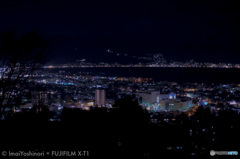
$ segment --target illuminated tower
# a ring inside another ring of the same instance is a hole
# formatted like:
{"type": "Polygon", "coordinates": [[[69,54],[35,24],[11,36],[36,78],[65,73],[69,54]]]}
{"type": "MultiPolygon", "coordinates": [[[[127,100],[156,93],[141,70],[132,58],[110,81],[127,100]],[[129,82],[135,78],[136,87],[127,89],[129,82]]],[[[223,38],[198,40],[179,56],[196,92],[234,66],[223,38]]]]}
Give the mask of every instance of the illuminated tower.
{"type": "Polygon", "coordinates": [[[105,90],[96,89],[95,94],[95,105],[100,106],[104,106],[105,104],[106,94],[105,90]]]}

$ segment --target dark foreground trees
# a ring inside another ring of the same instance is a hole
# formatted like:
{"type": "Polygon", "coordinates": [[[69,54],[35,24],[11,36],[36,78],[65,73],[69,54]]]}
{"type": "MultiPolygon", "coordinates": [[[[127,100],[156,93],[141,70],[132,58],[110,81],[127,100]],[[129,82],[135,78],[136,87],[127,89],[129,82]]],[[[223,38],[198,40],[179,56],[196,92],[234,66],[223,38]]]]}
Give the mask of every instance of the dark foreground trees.
{"type": "Polygon", "coordinates": [[[12,111],[15,107],[19,106],[21,101],[22,93],[23,88],[27,82],[27,81],[37,67],[41,60],[43,59],[45,50],[46,50],[48,44],[47,40],[44,40],[34,32],[33,32],[22,35],[17,35],[13,33],[4,33],[0,34],[0,120],[4,119],[7,114],[12,111]]]}
{"type": "MultiPolygon", "coordinates": [[[[177,157],[192,158],[205,156],[208,158],[210,150],[227,150],[234,151],[240,146],[239,135],[240,131],[239,123],[240,115],[234,111],[230,110],[223,110],[218,112],[218,114],[211,113],[210,109],[200,107],[194,116],[189,117],[184,114],[179,115],[175,118],[175,122],[170,122],[162,124],[149,123],[148,113],[144,112],[137,102],[127,97],[116,102],[114,109],[98,108],[94,108],[89,111],[77,109],[72,109],[64,108],[60,121],[56,122],[47,122],[48,116],[41,112],[28,112],[18,115],[11,119],[4,122],[0,120],[1,127],[5,132],[8,140],[6,145],[10,143],[14,145],[30,144],[32,146],[26,146],[27,150],[33,150],[37,148],[39,151],[54,150],[89,150],[92,158],[122,158],[129,156],[132,158],[164,158],[166,155],[171,158],[177,154],[177,157]],[[9,125],[14,126],[9,128],[9,125]]],[[[159,118],[165,118],[168,116],[164,115],[159,118]]],[[[1,140],[0,149],[4,142],[1,140]]],[[[7,150],[5,146],[3,150],[7,150]]],[[[18,146],[16,149],[19,150],[18,146]]]]}

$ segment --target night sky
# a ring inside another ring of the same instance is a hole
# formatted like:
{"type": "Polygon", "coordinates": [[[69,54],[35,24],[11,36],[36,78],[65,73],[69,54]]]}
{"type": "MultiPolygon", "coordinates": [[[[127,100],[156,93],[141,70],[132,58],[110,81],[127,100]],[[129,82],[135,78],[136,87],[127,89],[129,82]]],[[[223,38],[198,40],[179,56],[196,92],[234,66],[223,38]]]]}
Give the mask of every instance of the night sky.
{"type": "Polygon", "coordinates": [[[167,60],[171,60],[184,61],[190,59],[194,59],[200,62],[225,62],[240,63],[240,49],[239,45],[240,29],[240,19],[239,8],[236,1],[226,0],[198,0],[178,0],[174,1],[166,0],[156,0],[120,1],[114,0],[110,1],[78,0],[0,0],[0,32],[16,32],[21,34],[26,32],[35,31],[46,38],[55,39],[53,44],[47,51],[48,55],[48,62],[59,62],[70,61],[79,58],[87,58],[88,61],[100,61],[105,59],[109,59],[114,55],[109,55],[105,50],[110,49],[116,53],[125,54],[129,56],[146,56],[146,54],[162,53],[167,60]]]}

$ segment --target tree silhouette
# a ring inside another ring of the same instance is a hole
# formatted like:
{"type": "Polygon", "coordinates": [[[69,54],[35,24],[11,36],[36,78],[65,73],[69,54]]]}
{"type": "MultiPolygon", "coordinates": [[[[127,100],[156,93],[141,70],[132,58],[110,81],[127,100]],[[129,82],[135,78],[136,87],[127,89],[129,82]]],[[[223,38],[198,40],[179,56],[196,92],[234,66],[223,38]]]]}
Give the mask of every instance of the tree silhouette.
{"type": "Polygon", "coordinates": [[[113,107],[117,108],[118,112],[118,119],[117,119],[120,124],[122,124],[122,126],[127,127],[133,128],[134,127],[142,127],[148,123],[150,119],[149,120],[149,116],[148,112],[144,111],[141,106],[140,107],[137,100],[133,100],[131,96],[125,96],[127,97],[117,100],[113,106],[113,107]]]}
{"type": "Polygon", "coordinates": [[[3,119],[7,112],[7,111],[11,111],[14,107],[19,106],[16,100],[22,97],[21,91],[32,74],[34,70],[38,67],[38,65],[43,58],[44,57],[44,53],[49,43],[34,32],[31,32],[23,35],[19,35],[12,33],[4,33],[0,34],[0,120],[3,119]]]}

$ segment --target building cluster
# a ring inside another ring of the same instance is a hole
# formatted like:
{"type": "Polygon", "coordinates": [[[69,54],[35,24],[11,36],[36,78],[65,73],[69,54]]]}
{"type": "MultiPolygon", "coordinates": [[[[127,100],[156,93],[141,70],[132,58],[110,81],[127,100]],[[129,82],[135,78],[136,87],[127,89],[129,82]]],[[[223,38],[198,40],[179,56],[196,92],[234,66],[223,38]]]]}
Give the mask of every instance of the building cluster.
{"type": "Polygon", "coordinates": [[[186,111],[193,106],[191,98],[183,97],[179,97],[177,98],[175,93],[161,93],[158,91],[149,91],[145,92],[137,93],[137,96],[141,105],[145,107],[147,110],[154,111],[186,111]]]}
{"type": "Polygon", "coordinates": [[[229,108],[240,112],[240,85],[234,84],[216,84],[182,83],[180,84],[172,82],[165,82],[155,81],[151,78],[131,77],[111,77],[92,74],[88,72],[81,72],[73,74],[65,71],[51,72],[43,71],[39,71],[29,78],[27,87],[22,90],[23,98],[20,107],[15,107],[15,112],[29,110],[36,106],[41,106],[43,105],[48,106],[50,111],[55,112],[55,119],[59,118],[61,112],[64,107],[69,108],[75,108],[89,110],[93,107],[105,107],[111,109],[115,101],[126,96],[131,96],[133,100],[137,100],[142,107],[150,112],[175,113],[183,112],[190,116],[194,114],[199,106],[209,107],[211,111],[216,113],[220,110],[229,108]]]}

